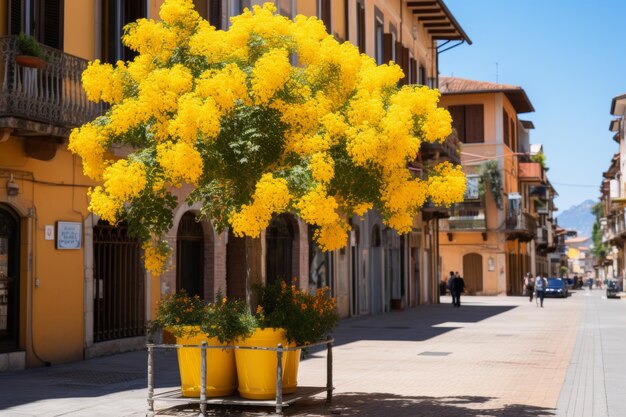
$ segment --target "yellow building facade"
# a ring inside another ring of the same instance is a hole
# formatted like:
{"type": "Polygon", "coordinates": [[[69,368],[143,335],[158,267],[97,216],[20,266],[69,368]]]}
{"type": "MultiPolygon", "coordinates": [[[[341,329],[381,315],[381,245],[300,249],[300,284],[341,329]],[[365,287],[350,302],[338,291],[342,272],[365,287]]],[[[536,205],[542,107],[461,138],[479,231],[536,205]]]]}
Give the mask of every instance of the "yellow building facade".
{"type": "MultiPolygon", "coordinates": [[[[188,207],[183,201],[190,189],[177,190],[180,203],[175,212],[174,225],[166,237],[175,249],[171,262],[172,270],[156,278],[144,271],[139,242],[129,236],[124,224],[113,228],[88,212],[88,188],[94,184],[82,174],[81,160],[66,149],[70,130],[105,112],[103,105],[87,102],[79,78],[88,61],[95,59],[111,62],[132,59],[133,53],[120,44],[123,25],[142,17],[157,18],[162,0],[125,1],[121,0],[0,0],[0,41],[3,51],[0,96],[0,371],[67,362],[122,350],[140,348],[145,342],[145,328],[162,294],[186,287],[210,300],[219,290],[231,296],[245,296],[249,287],[241,261],[247,245],[260,255],[252,262],[263,280],[279,272],[300,277],[302,287],[332,286],[342,316],[378,313],[438,300],[437,211],[417,218],[413,234],[401,237],[385,228],[378,214],[353,219],[347,249],[323,254],[312,245],[312,230],[297,217],[288,214],[276,218],[260,239],[253,243],[215,232],[209,221],[194,222],[199,207],[188,207]],[[21,31],[37,38],[46,54],[45,66],[37,68],[18,63],[20,52],[17,36],[21,31]]],[[[443,2],[279,0],[275,2],[280,13],[291,17],[300,14],[319,16],[337,39],[350,41],[382,63],[392,60],[401,64],[406,74],[404,83],[437,86],[437,46],[442,42],[470,42],[443,2]]],[[[261,1],[225,1],[194,0],[197,10],[214,25],[226,30],[229,17],[261,1]]],[[[111,149],[113,156],[125,150],[111,149]]]]}

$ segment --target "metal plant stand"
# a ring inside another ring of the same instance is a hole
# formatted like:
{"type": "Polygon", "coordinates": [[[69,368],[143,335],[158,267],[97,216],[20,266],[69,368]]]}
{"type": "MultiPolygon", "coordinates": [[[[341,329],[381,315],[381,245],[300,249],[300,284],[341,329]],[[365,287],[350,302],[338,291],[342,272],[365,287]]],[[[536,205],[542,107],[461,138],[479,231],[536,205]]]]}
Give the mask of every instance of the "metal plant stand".
{"type": "Polygon", "coordinates": [[[304,346],[285,348],[280,344],[275,348],[263,347],[229,346],[211,346],[203,341],[201,345],[153,344],[147,344],[148,356],[147,368],[148,390],[148,416],[154,416],[154,401],[159,401],[183,404],[199,404],[200,416],[205,416],[209,404],[216,405],[274,407],[277,415],[283,415],[283,408],[288,406],[301,399],[309,397],[326,391],[326,405],[331,405],[333,387],[332,382],[332,346],[335,340],[330,337],[326,340],[304,346]],[[245,399],[237,395],[225,397],[206,398],[206,374],[207,366],[206,353],[207,349],[246,349],[276,351],[277,362],[276,395],[275,400],[253,400],[245,399]],[[154,394],[154,349],[180,349],[182,348],[200,348],[201,364],[199,371],[201,376],[200,393],[200,398],[183,397],[180,389],[171,390],[154,394]],[[294,393],[282,396],[282,358],[284,352],[293,351],[298,349],[309,348],[323,345],[327,346],[327,376],[326,387],[298,387],[294,393]]]}

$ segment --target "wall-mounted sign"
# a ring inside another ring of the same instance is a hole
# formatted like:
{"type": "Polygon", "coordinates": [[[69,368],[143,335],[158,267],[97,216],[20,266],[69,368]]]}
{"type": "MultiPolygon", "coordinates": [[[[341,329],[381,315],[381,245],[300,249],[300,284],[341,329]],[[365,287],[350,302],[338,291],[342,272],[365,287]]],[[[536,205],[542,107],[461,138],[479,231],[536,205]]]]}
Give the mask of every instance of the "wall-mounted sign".
{"type": "Polygon", "coordinates": [[[82,244],[82,226],[80,222],[69,222],[59,221],[55,224],[57,225],[56,237],[57,235],[56,244],[56,249],[80,249],[82,244]]]}
{"type": "Polygon", "coordinates": [[[54,235],[55,237],[54,230],[54,225],[45,225],[45,234],[44,236],[45,240],[54,240],[54,235]]]}

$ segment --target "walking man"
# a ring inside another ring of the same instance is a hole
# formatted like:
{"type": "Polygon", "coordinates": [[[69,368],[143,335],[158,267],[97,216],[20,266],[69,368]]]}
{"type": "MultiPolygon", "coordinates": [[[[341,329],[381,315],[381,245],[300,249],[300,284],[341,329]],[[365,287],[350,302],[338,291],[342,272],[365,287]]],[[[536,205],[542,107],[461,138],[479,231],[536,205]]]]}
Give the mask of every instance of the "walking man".
{"type": "Polygon", "coordinates": [[[454,280],[454,290],[455,296],[454,294],[453,302],[456,301],[455,306],[460,308],[461,304],[461,295],[464,291],[465,284],[463,279],[458,272],[456,272],[454,280]]]}
{"type": "Polygon", "coordinates": [[[540,274],[539,274],[535,281],[535,288],[537,300],[540,304],[540,305],[543,309],[543,302],[545,294],[545,290],[547,285],[547,279],[540,274]]]}
{"type": "Polygon", "coordinates": [[[456,306],[456,301],[454,287],[455,275],[453,271],[450,271],[450,274],[447,283],[447,288],[450,292],[452,298],[452,302],[453,306],[456,306]]]}

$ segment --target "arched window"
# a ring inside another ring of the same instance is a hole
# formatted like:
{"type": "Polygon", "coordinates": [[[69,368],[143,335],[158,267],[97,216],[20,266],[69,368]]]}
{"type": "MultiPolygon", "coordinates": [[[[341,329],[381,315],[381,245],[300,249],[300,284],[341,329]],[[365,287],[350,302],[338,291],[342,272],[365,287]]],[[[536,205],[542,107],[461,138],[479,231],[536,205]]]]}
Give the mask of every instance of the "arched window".
{"type": "Polygon", "coordinates": [[[202,225],[196,221],[195,215],[191,212],[186,212],[180,220],[177,232],[177,251],[176,266],[177,290],[183,289],[191,296],[197,295],[204,299],[204,236],[202,225]]]}
{"type": "Polygon", "coordinates": [[[271,283],[279,279],[289,283],[293,277],[292,263],[292,254],[294,234],[294,229],[292,225],[291,216],[287,214],[283,214],[273,217],[266,231],[266,271],[267,283],[271,283]]]}

